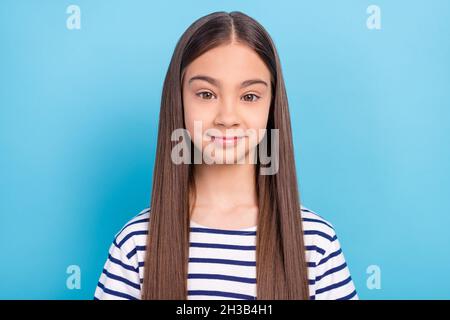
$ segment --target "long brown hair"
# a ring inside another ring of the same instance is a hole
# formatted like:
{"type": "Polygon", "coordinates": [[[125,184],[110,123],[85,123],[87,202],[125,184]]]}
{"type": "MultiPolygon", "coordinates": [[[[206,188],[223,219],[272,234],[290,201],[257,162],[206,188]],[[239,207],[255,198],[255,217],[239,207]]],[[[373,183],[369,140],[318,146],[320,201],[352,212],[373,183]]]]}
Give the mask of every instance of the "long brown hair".
{"type": "MultiPolygon", "coordinates": [[[[198,19],[186,30],[177,43],[164,81],[161,104],[155,165],[154,169],[149,230],[147,241],[142,299],[187,299],[187,278],[188,270],[190,211],[192,206],[190,199],[191,192],[195,192],[195,185],[193,177],[193,164],[174,164],[171,159],[171,151],[177,142],[170,139],[174,129],[185,128],[182,95],[182,76],[185,69],[192,61],[207,51],[217,46],[230,43],[233,39],[252,48],[266,64],[272,75],[272,98],[266,133],[270,135],[270,129],[279,129],[279,168],[277,173],[272,175],[256,174],[255,184],[258,197],[258,216],[256,246],[257,299],[309,299],[307,269],[300,211],[300,198],[297,183],[288,102],[279,58],[274,43],[265,29],[256,21],[242,12],[215,12],[198,19]]],[[[258,160],[255,166],[257,174],[261,166],[258,160]]]]}

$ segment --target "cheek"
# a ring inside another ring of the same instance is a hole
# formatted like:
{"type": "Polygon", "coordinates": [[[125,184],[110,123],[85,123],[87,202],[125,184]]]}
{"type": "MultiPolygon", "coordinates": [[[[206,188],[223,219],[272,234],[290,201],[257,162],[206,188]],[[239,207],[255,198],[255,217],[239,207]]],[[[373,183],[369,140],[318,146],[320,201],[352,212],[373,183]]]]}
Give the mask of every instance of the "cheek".
{"type": "Polygon", "coordinates": [[[255,108],[247,111],[245,116],[247,128],[252,129],[249,132],[249,146],[251,149],[261,142],[264,137],[267,126],[269,112],[270,106],[265,105],[261,105],[259,109],[255,108]]]}
{"type": "Polygon", "coordinates": [[[208,127],[208,126],[212,119],[211,112],[209,112],[203,108],[201,108],[193,106],[185,106],[184,112],[185,122],[186,129],[190,130],[192,129],[193,130],[195,124],[197,125],[201,124],[204,128],[208,127]]]}
{"type": "Polygon", "coordinates": [[[205,109],[205,108],[194,103],[190,104],[189,103],[184,105],[185,127],[195,145],[199,148],[203,143],[203,136],[206,129],[212,126],[211,124],[214,118],[213,113],[205,109]]]}
{"type": "Polygon", "coordinates": [[[256,129],[265,129],[267,126],[268,119],[270,107],[270,103],[266,103],[264,104],[258,105],[253,108],[248,109],[246,113],[246,122],[249,128],[256,129]]]}
{"type": "Polygon", "coordinates": [[[185,95],[183,98],[183,102],[184,116],[186,129],[190,130],[189,131],[193,130],[194,126],[194,121],[201,121],[203,116],[202,112],[201,111],[198,107],[195,102],[190,95],[185,95]]]}
{"type": "Polygon", "coordinates": [[[252,127],[256,129],[265,129],[267,126],[268,114],[266,113],[256,113],[258,114],[253,114],[252,121],[252,127]]]}
{"type": "Polygon", "coordinates": [[[187,129],[189,127],[194,128],[194,121],[201,121],[204,128],[214,121],[215,114],[216,110],[216,106],[211,102],[206,103],[204,102],[202,103],[195,95],[190,93],[183,94],[183,104],[185,123],[187,129]]]}

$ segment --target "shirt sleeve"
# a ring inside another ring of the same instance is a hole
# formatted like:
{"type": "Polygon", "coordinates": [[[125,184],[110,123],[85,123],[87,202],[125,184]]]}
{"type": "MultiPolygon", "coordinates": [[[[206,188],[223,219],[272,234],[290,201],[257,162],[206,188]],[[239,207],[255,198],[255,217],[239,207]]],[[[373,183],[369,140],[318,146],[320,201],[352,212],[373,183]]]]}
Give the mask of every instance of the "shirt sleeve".
{"type": "Polygon", "coordinates": [[[316,263],[314,285],[315,290],[314,297],[317,300],[342,300],[359,299],[343,253],[341,247],[340,243],[333,229],[330,239],[327,242],[327,246],[323,254],[316,263]]]}
{"type": "MultiPolygon", "coordinates": [[[[137,259],[130,259],[128,257],[135,249],[128,249],[124,246],[119,246],[115,239],[110,247],[108,257],[106,261],[94,294],[94,300],[139,300],[141,296],[141,285],[139,273],[138,263],[137,259]]],[[[136,258],[136,253],[132,256],[136,258]]]]}

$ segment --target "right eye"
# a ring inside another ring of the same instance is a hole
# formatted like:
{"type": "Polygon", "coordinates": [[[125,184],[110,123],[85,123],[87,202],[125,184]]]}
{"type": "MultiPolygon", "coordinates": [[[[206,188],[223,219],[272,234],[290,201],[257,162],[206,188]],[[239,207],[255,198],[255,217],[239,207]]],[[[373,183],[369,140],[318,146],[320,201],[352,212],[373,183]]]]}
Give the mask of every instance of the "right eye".
{"type": "Polygon", "coordinates": [[[206,91],[203,91],[196,94],[196,95],[202,98],[202,99],[209,100],[213,98],[214,96],[214,94],[210,92],[206,91]]]}

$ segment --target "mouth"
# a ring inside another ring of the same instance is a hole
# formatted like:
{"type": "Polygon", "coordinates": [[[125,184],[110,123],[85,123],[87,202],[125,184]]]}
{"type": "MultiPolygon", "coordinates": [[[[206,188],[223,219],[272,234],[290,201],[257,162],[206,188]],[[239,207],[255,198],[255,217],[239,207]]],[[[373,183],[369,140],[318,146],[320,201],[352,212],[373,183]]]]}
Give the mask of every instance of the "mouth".
{"type": "Polygon", "coordinates": [[[209,136],[211,137],[211,141],[217,144],[222,145],[230,146],[231,145],[236,145],[239,141],[245,137],[246,136],[209,136]]]}

